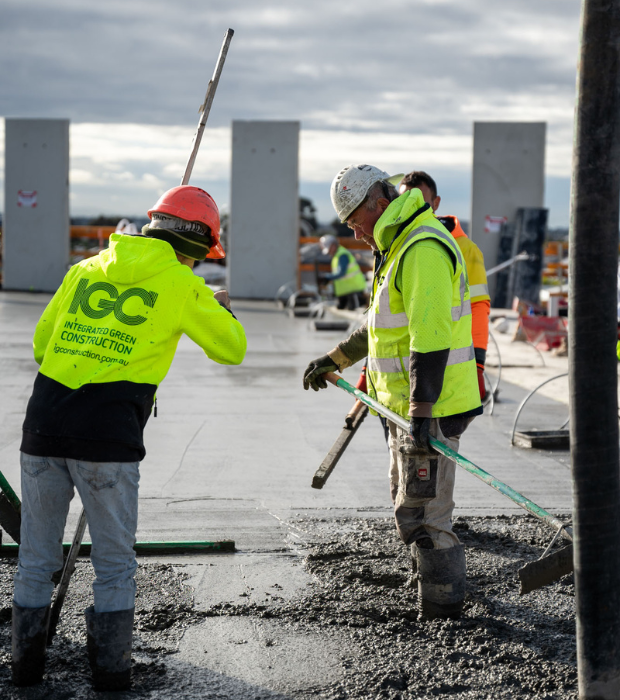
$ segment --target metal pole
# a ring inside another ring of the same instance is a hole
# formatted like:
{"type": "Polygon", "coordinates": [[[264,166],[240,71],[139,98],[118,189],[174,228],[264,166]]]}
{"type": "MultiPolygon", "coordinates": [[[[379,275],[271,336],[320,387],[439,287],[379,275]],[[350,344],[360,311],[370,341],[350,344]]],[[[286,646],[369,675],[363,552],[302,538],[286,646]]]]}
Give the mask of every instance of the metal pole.
{"type": "Polygon", "coordinates": [[[620,157],[620,0],[582,0],[580,61],[577,82],[571,202],[569,282],[569,358],[571,455],[574,484],[574,562],[575,566],[579,697],[584,700],[620,698],[620,488],[616,350],[617,330],[616,304],[619,228],[620,157]]]}
{"type": "Polygon", "coordinates": [[[190,154],[180,185],[188,185],[202,137],[210,111],[223,67],[234,32],[234,30],[229,28],[225,34],[222,46],[216,64],[212,78],[208,85],[205,99],[200,109],[201,114],[194,137],[190,154]]]}
{"type": "MultiPolygon", "coordinates": [[[[435,438],[429,437],[429,443],[434,449],[511,500],[522,508],[552,527],[562,531],[571,541],[573,537],[572,528],[568,527],[557,517],[548,512],[515,490],[435,438]]],[[[345,391],[403,429],[409,431],[409,425],[408,421],[368,395],[350,384],[334,373],[324,373],[323,377],[332,384],[345,391]]]]}

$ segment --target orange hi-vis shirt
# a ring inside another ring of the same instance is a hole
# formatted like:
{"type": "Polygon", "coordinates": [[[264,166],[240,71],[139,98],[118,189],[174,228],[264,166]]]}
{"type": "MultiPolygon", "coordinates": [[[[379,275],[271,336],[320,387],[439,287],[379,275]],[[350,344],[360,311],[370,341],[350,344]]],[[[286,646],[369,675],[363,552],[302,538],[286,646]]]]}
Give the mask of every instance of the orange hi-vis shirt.
{"type": "Polygon", "coordinates": [[[457,217],[453,216],[437,217],[455,239],[464,257],[468,276],[472,311],[472,335],[474,347],[486,351],[488,346],[490,303],[490,297],[488,291],[486,271],[482,252],[479,248],[464,232],[457,217]]]}

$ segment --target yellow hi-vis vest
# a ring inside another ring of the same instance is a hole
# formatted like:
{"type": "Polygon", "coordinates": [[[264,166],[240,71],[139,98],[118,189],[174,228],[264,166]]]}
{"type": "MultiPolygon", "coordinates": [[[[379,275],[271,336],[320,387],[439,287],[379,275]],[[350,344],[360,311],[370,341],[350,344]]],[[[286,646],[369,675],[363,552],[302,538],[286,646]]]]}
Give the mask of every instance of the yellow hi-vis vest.
{"type": "MultiPolygon", "coordinates": [[[[455,240],[449,233],[431,225],[419,225],[414,228],[406,228],[392,245],[383,266],[386,271],[379,284],[375,278],[368,319],[368,334],[369,352],[367,366],[370,395],[403,417],[408,417],[410,391],[409,364],[411,352],[409,326],[402,294],[396,287],[397,272],[403,255],[414,244],[425,239],[434,239],[448,248],[456,262],[452,276],[451,343],[440,396],[432,408],[432,416],[436,418],[468,412],[481,406],[471,331],[471,303],[463,257],[455,240]]],[[[433,318],[419,331],[433,338],[433,318]]]]}
{"type": "Polygon", "coordinates": [[[366,292],[366,279],[352,253],[343,246],[339,246],[331,261],[331,267],[332,273],[336,274],[339,269],[339,260],[342,254],[346,254],[348,258],[348,264],[346,273],[343,277],[333,280],[334,292],[335,296],[338,297],[357,292],[366,292]]]}

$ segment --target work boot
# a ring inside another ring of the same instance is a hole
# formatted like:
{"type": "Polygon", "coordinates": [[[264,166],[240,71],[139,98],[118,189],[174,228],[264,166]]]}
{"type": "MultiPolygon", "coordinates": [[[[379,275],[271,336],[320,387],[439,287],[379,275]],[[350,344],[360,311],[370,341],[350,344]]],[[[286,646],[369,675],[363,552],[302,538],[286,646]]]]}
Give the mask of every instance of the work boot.
{"type": "Polygon", "coordinates": [[[447,549],[432,549],[421,546],[415,545],[417,565],[418,591],[419,610],[422,618],[427,619],[445,618],[458,619],[462,611],[465,595],[466,565],[463,545],[457,545],[447,549]]]}
{"type": "Polygon", "coordinates": [[[129,689],[131,682],[131,657],[134,608],[126,610],[97,613],[92,605],[85,612],[87,627],[87,646],[89,662],[93,676],[94,689],[100,691],[115,691],[129,689]]]}
{"type": "Polygon", "coordinates": [[[31,686],[40,683],[43,679],[50,612],[50,606],[35,608],[24,608],[13,602],[12,615],[12,683],[19,687],[31,686]]]}

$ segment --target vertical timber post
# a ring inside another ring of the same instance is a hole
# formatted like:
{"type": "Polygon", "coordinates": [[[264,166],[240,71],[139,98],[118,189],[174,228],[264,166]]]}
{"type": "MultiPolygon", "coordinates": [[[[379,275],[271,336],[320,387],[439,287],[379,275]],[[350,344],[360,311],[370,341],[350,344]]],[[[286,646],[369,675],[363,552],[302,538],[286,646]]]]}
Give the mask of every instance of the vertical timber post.
{"type": "Polygon", "coordinates": [[[582,0],[580,63],[578,70],[571,197],[569,331],[570,425],[572,471],[574,483],[575,564],[579,693],[580,700],[620,699],[620,485],[616,351],[617,325],[616,304],[619,228],[620,156],[620,0],[582,0]]]}

